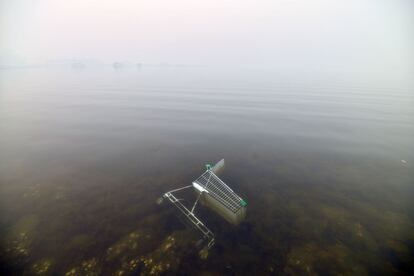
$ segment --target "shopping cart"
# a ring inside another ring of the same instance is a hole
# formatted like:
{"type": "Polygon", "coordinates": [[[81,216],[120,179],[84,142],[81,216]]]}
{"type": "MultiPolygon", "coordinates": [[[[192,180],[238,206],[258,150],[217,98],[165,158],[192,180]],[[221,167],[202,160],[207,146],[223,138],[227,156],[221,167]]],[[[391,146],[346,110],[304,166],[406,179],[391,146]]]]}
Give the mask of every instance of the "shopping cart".
{"type": "Polygon", "coordinates": [[[224,158],[213,166],[210,164],[206,164],[206,171],[190,185],[186,186],[166,192],[159,201],[160,204],[163,199],[168,199],[170,203],[177,208],[184,217],[186,221],[202,234],[207,241],[207,249],[214,245],[214,235],[210,229],[195,215],[194,211],[199,201],[205,206],[210,208],[229,222],[235,225],[239,224],[244,219],[246,215],[247,202],[240,197],[217,176],[224,168],[224,158]],[[181,191],[193,188],[197,194],[197,198],[191,208],[187,208],[182,202],[182,199],[177,198],[176,194],[181,191]]]}

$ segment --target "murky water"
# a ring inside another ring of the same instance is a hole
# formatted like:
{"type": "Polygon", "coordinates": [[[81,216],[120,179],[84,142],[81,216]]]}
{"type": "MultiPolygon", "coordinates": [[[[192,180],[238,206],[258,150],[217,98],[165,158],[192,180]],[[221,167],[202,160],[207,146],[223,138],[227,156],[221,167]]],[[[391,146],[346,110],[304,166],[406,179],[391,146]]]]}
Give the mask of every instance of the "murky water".
{"type": "Polygon", "coordinates": [[[412,86],[363,85],[286,79],[268,72],[219,72],[206,68],[151,68],[115,70],[103,68],[78,70],[35,69],[2,71],[0,79],[0,198],[1,270],[3,274],[50,275],[128,275],[193,274],[197,275],[250,274],[390,274],[413,272],[414,242],[414,96],[412,86]],[[216,235],[216,244],[208,253],[207,258],[201,258],[196,243],[199,237],[183,225],[167,204],[157,205],[156,200],[164,191],[189,184],[202,173],[204,163],[226,158],[227,166],[222,179],[249,202],[247,220],[236,228],[200,206],[197,212],[216,235]]]}

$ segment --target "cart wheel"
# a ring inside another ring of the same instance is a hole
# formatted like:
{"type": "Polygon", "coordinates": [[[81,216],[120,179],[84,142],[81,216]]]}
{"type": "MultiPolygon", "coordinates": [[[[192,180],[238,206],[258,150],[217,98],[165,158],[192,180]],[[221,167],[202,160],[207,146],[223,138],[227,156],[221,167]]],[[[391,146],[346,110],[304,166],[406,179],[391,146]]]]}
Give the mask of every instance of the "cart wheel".
{"type": "Polygon", "coordinates": [[[202,239],[198,240],[196,243],[196,247],[200,247],[204,240],[202,239]]]}
{"type": "Polygon", "coordinates": [[[157,199],[156,202],[159,206],[163,201],[163,199],[165,198],[161,197],[157,199]]]}
{"type": "Polygon", "coordinates": [[[208,258],[209,250],[207,246],[205,247],[201,250],[199,252],[199,256],[202,260],[206,260],[208,258]]]}

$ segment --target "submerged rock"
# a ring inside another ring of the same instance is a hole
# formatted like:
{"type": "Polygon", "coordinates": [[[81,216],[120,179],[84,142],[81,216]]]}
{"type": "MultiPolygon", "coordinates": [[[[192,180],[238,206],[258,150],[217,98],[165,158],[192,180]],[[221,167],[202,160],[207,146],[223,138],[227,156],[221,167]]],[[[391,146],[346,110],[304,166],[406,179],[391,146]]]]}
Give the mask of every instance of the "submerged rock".
{"type": "Polygon", "coordinates": [[[45,260],[41,260],[32,265],[32,267],[31,272],[35,275],[45,275],[50,274],[51,267],[53,262],[51,259],[43,259],[45,260]]]}
{"type": "Polygon", "coordinates": [[[79,266],[72,268],[64,274],[66,275],[64,276],[86,275],[91,276],[97,276],[102,274],[102,266],[95,257],[82,262],[79,266]]]}
{"type": "Polygon", "coordinates": [[[141,239],[146,239],[147,236],[142,235],[139,231],[135,231],[133,232],[132,232],[115,244],[107,249],[106,256],[106,260],[110,261],[120,256],[125,253],[137,250],[141,239]]]}
{"type": "Polygon", "coordinates": [[[32,243],[36,228],[38,224],[38,217],[34,215],[28,215],[21,218],[10,230],[6,236],[4,240],[5,250],[9,258],[13,259],[13,263],[19,263],[24,262],[30,255],[32,243]]]}

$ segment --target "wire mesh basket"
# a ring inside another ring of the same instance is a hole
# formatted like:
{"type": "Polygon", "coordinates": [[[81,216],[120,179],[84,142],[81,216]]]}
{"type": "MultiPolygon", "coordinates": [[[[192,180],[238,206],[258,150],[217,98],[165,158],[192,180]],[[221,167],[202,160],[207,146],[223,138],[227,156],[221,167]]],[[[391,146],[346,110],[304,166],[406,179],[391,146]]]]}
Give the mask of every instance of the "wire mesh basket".
{"type": "Polygon", "coordinates": [[[247,202],[240,197],[217,176],[224,168],[224,158],[213,166],[209,164],[206,165],[206,170],[202,175],[192,182],[192,185],[186,186],[164,193],[162,199],[168,199],[170,203],[177,208],[184,217],[194,228],[200,232],[207,241],[207,248],[210,248],[214,243],[214,235],[212,231],[196,216],[194,212],[198,202],[208,207],[229,222],[236,225],[243,221],[246,215],[247,202]],[[175,193],[192,188],[193,188],[197,194],[197,198],[191,208],[189,208],[182,203],[182,199],[177,198],[175,193]]]}
{"type": "Polygon", "coordinates": [[[240,223],[245,217],[247,203],[230,188],[211,170],[208,170],[193,182],[193,186],[200,196],[200,199],[203,204],[209,207],[220,215],[229,222],[236,225],[240,223]]]}

